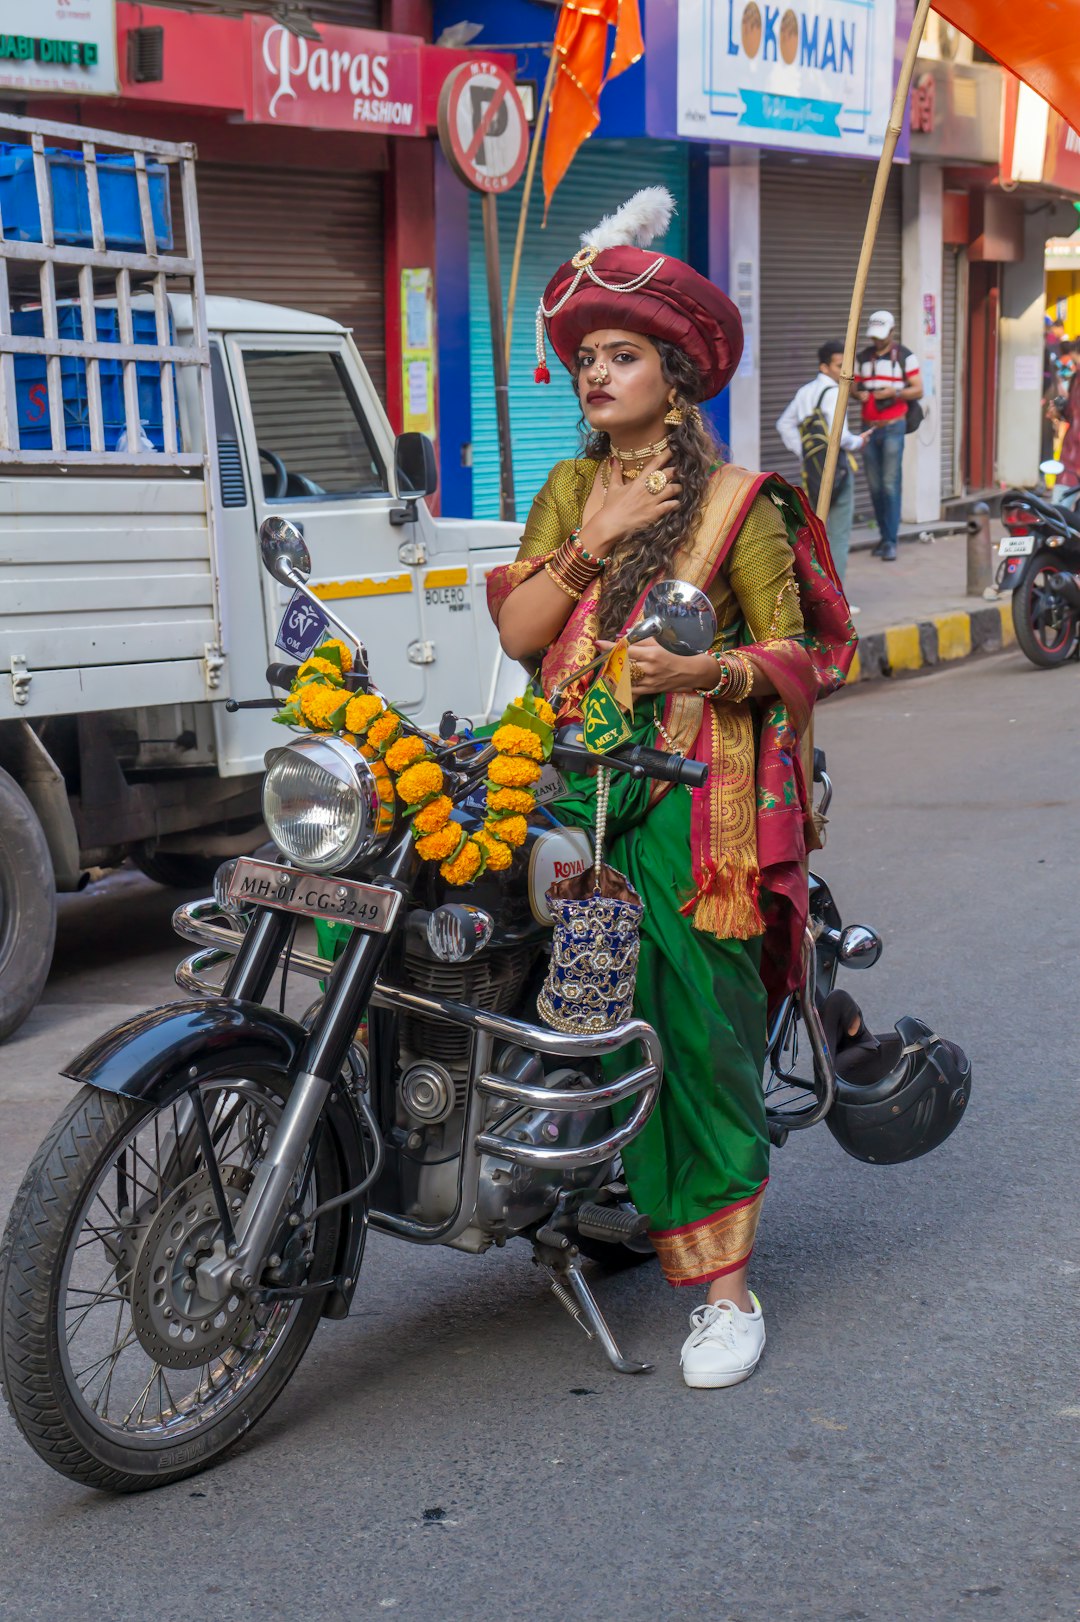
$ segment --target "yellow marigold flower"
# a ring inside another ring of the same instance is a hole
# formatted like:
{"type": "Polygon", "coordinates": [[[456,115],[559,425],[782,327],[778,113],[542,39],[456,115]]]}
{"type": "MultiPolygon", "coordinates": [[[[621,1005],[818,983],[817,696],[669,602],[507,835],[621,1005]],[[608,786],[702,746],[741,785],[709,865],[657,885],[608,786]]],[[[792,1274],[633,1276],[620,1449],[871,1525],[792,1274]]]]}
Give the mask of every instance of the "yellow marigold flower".
{"type": "Polygon", "coordinates": [[[382,699],[372,694],[361,693],[354,696],[349,702],[345,718],[345,725],[351,731],[358,734],[363,734],[377,716],[381,714],[384,707],[382,699]]]}
{"type": "Polygon", "coordinates": [[[424,741],[415,735],[407,735],[399,739],[388,748],[384,757],[388,767],[395,773],[404,771],[407,767],[426,756],[426,747],[424,741]]]}
{"type": "Polygon", "coordinates": [[[524,842],[527,831],[527,823],[522,815],[485,822],[484,831],[495,840],[499,840],[511,847],[518,847],[524,842]]]}
{"type": "Polygon", "coordinates": [[[518,813],[528,816],[535,808],[535,796],[528,791],[509,788],[500,788],[487,794],[487,810],[518,813]]]}
{"type": "Polygon", "coordinates": [[[423,760],[409,767],[397,780],[397,788],[399,796],[406,806],[415,804],[442,790],[444,781],[443,772],[439,765],[433,761],[423,760]]]}
{"type": "Polygon", "coordinates": [[[451,799],[445,795],[441,795],[423,808],[413,819],[413,827],[417,836],[435,833],[448,822],[453,808],[451,799]]]}
{"type": "MultiPolygon", "coordinates": [[[[554,709],[541,695],[534,695],[532,703],[537,717],[548,725],[554,727],[556,719],[554,709]]],[[[514,705],[519,708],[526,708],[526,696],[525,695],[514,700],[514,705]]]]}
{"type": "Polygon", "coordinates": [[[452,860],[444,861],[440,868],[441,875],[452,885],[458,886],[470,883],[476,876],[482,864],[482,852],[474,839],[468,839],[458,856],[452,860]]]}
{"type": "Polygon", "coordinates": [[[486,857],[488,869],[494,872],[502,871],[509,867],[513,858],[512,850],[499,840],[491,838],[484,830],[474,835],[476,843],[480,846],[486,857]]]}
{"type": "Polygon", "coordinates": [[[461,839],[462,830],[459,824],[450,822],[436,832],[417,840],[416,845],[417,854],[424,860],[444,861],[456,851],[461,839]]]}
{"type": "Polygon", "coordinates": [[[298,670],[296,680],[297,682],[307,677],[318,674],[328,676],[334,685],[340,685],[340,673],[331,661],[313,654],[302,663],[298,670]]]}
{"type": "Polygon", "coordinates": [[[488,775],[491,781],[500,787],[523,789],[540,778],[541,766],[534,761],[510,756],[500,755],[493,760],[488,770],[488,775]]]}
{"type": "Polygon", "coordinates": [[[330,714],[341,706],[342,696],[339,690],[327,687],[320,684],[310,684],[301,690],[299,697],[300,710],[304,721],[312,730],[330,731],[329,718],[330,714]]]}
{"type": "Polygon", "coordinates": [[[543,747],[538,736],[528,729],[514,725],[504,725],[496,730],[491,741],[496,750],[503,754],[514,756],[523,756],[538,761],[543,759],[543,747]]]}
{"type": "Polygon", "coordinates": [[[394,739],[400,730],[401,725],[399,717],[389,710],[387,712],[372,723],[368,731],[367,742],[372,748],[377,750],[382,748],[394,739]]]}
{"type": "Polygon", "coordinates": [[[337,652],[340,658],[340,669],[343,674],[349,673],[353,666],[353,656],[350,649],[341,640],[334,638],[328,638],[323,640],[315,651],[315,657],[319,656],[323,649],[331,648],[337,652]]]}

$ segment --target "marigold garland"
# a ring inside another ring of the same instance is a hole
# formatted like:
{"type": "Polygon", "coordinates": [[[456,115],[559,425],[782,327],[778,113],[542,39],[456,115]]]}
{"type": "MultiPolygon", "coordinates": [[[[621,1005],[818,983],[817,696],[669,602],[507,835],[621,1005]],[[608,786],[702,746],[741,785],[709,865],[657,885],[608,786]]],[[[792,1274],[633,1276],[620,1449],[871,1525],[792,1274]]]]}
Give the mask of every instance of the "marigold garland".
{"type": "Polygon", "coordinates": [[[319,732],[339,732],[370,761],[382,759],[395,781],[379,785],[385,803],[395,791],[412,823],[417,853],[423,859],[439,863],[442,876],[453,886],[467,885],[487,871],[505,872],[527,835],[527,816],[536,808],[532,786],[541,776],[541,763],[549,756],[555,715],[545,700],[529,692],[514,701],[490,740],[496,754],[489,767],[486,788],[486,819],[481,830],[471,834],[453,818],[453,802],[444,791],[445,779],[441,766],[428,753],[429,744],[423,736],[407,731],[401,717],[375,693],[348,694],[342,683],[354,664],[350,650],[337,639],[327,639],[301,664],[288,699],[275,720],[319,732]]]}

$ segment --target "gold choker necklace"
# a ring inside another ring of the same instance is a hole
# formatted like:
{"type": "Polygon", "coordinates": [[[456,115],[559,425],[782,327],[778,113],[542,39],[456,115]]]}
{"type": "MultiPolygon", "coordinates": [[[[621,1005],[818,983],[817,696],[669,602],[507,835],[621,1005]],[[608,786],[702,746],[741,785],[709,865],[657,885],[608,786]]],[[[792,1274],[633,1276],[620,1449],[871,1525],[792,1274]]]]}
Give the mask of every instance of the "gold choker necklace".
{"type": "Polygon", "coordinates": [[[645,460],[664,451],[669,445],[668,435],[640,449],[624,450],[612,446],[612,450],[622,464],[645,460]]]}

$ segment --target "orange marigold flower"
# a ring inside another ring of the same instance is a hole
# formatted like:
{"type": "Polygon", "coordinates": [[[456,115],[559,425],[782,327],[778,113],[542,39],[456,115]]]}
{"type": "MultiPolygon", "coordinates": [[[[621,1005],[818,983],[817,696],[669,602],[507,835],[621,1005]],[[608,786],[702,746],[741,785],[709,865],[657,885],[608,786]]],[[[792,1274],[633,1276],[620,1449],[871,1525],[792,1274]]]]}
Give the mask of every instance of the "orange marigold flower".
{"type": "Polygon", "coordinates": [[[426,756],[426,747],[424,741],[415,735],[407,735],[399,739],[388,748],[384,757],[388,767],[395,773],[404,771],[407,767],[426,756]]]}
{"type": "Polygon", "coordinates": [[[374,694],[361,693],[356,695],[349,701],[345,719],[346,728],[357,734],[365,733],[372,722],[384,709],[383,701],[374,694]]]}
{"type": "Polygon", "coordinates": [[[310,684],[299,691],[299,704],[302,717],[306,724],[315,731],[330,731],[329,716],[342,705],[342,696],[339,690],[318,684],[310,684]]]}
{"type": "Polygon", "coordinates": [[[501,755],[493,760],[488,770],[489,779],[499,787],[516,788],[521,789],[538,780],[541,774],[540,764],[531,760],[501,755]]]}
{"type": "MultiPolygon", "coordinates": [[[[554,726],[556,719],[554,709],[541,695],[534,695],[532,702],[537,717],[549,726],[554,726]]],[[[526,695],[514,700],[515,707],[526,708],[526,695]]]]}
{"type": "Polygon", "coordinates": [[[508,788],[500,788],[487,793],[487,810],[517,813],[528,816],[535,808],[535,797],[530,791],[508,788]]]}
{"type": "Polygon", "coordinates": [[[451,799],[445,795],[441,795],[417,812],[413,820],[414,833],[418,836],[435,833],[448,822],[453,808],[451,799]]]}
{"type": "Polygon", "coordinates": [[[524,842],[527,832],[527,823],[522,815],[485,822],[484,830],[489,836],[512,847],[518,847],[524,842]]]}
{"type": "Polygon", "coordinates": [[[470,883],[480,870],[483,858],[480,848],[474,839],[468,839],[456,858],[443,862],[440,868],[441,875],[452,885],[458,886],[470,883]]]}
{"type": "Polygon", "coordinates": [[[416,849],[419,856],[424,860],[443,861],[452,856],[460,844],[462,829],[458,823],[450,822],[436,832],[417,840],[416,849]]]}
{"type": "Polygon", "coordinates": [[[434,794],[440,793],[443,787],[444,779],[441,767],[433,761],[423,760],[409,767],[397,780],[398,795],[406,806],[416,804],[434,794]]]}
{"type": "Polygon", "coordinates": [[[338,653],[340,660],[340,668],[343,675],[350,672],[353,666],[353,656],[351,651],[342,640],[334,638],[328,638],[323,640],[315,650],[314,657],[322,655],[324,649],[330,648],[338,653]]]}
{"type": "Polygon", "coordinates": [[[499,840],[491,838],[484,830],[474,836],[476,843],[480,846],[486,857],[488,869],[494,872],[502,871],[509,867],[513,858],[512,850],[499,840]]]}
{"type": "Polygon", "coordinates": [[[387,711],[372,723],[368,731],[367,740],[368,744],[376,750],[381,749],[393,740],[400,731],[401,725],[399,717],[391,711],[387,711]]]}
{"type": "Polygon", "coordinates": [[[502,754],[527,757],[537,761],[543,759],[543,747],[539,737],[528,729],[514,725],[505,725],[498,728],[493,735],[491,740],[494,748],[502,754]]]}
{"type": "Polygon", "coordinates": [[[298,682],[305,678],[316,675],[321,675],[329,677],[333,685],[339,686],[341,680],[340,673],[334,664],[330,661],[317,655],[312,655],[300,665],[294,682],[298,682]]]}

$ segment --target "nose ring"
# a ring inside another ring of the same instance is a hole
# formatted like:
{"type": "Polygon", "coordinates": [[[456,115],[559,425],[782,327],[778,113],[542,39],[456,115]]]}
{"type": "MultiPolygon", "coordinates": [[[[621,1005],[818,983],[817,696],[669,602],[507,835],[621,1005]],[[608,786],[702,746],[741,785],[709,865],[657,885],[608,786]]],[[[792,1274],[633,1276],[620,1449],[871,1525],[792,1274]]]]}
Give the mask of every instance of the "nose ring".
{"type": "Polygon", "coordinates": [[[606,384],[611,378],[605,363],[601,361],[597,365],[594,375],[594,381],[600,384],[606,384]]]}

